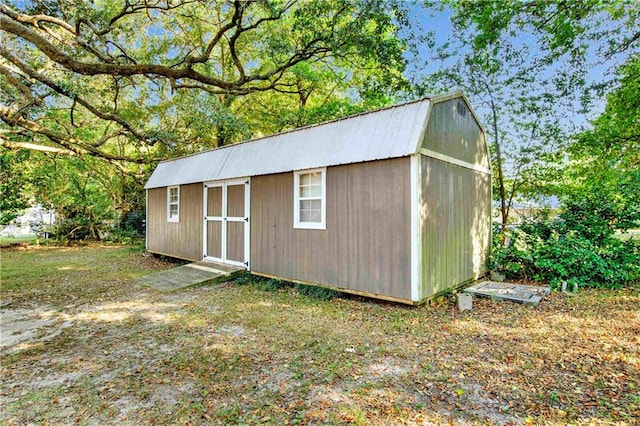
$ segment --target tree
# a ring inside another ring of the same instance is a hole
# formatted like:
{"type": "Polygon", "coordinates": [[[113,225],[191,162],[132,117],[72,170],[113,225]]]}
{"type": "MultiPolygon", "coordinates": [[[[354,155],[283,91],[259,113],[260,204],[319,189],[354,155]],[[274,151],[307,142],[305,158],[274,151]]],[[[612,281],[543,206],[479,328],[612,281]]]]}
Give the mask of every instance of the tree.
{"type": "Polygon", "coordinates": [[[29,2],[20,10],[0,4],[0,26],[5,41],[0,49],[0,84],[3,90],[1,108],[3,145],[78,156],[91,155],[116,163],[123,162],[148,163],[177,151],[187,152],[204,137],[193,117],[193,98],[200,107],[199,119],[214,123],[218,135],[208,146],[230,142],[235,134],[246,134],[238,124],[227,119],[234,99],[251,94],[268,93],[304,94],[305,78],[301,78],[300,68],[306,63],[318,68],[346,70],[345,75],[355,76],[362,70],[375,69],[380,83],[373,82],[377,87],[402,84],[404,42],[396,35],[404,13],[402,3],[339,0],[318,2],[276,1],[177,1],[147,0],[94,3],[79,1],[69,3],[29,2]]]}
{"type": "Polygon", "coordinates": [[[524,224],[512,233],[509,244],[497,248],[492,257],[493,267],[503,270],[514,277],[544,281],[556,287],[567,286],[575,288],[584,286],[615,287],[637,282],[640,278],[640,244],[622,234],[629,229],[640,227],[640,55],[634,55],[618,70],[619,86],[608,94],[604,112],[593,121],[593,129],[574,135],[567,149],[568,161],[563,164],[564,185],[562,189],[561,210],[557,221],[544,218],[524,224]]]}
{"type": "Polygon", "coordinates": [[[526,34],[534,35],[539,46],[539,55],[536,61],[531,64],[531,68],[551,64],[566,55],[575,63],[580,64],[584,63],[592,42],[596,48],[596,56],[606,58],[637,48],[640,43],[640,9],[636,0],[586,0],[578,2],[564,1],[526,1],[510,0],[498,2],[487,0],[472,3],[451,0],[447,2],[455,9],[454,22],[459,26],[465,28],[473,27],[475,32],[471,40],[472,48],[477,51],[489,50],[495,55],[500,49],[509,48],[512,38],[526,34]]]}
{"type": "Polygon", "coordinates": [[[568,184],[567,193],[587,194],[596,193],[603,204],[611,205],[611,212],[608,216],[612,222],[611,226],[622,230],[640,226],[640,55],[634,55],[619,69],[620,85],[607,96],[607,102],[604,112],[593,121],[593,129],[577,134],[568,148],[569,161],[564,170],[568,184]]]}
{"type": "MultiPolygon", "coordinates": [[[[19,179],[20,194],[42,202],[52,203],[63,217],[91,216],[94,223],[144,207],[142,185],[157,160],[178,156],[337,117],[388,103],[391,95],[407,83],[403,76],[405,42],[399,35],[400,28],[408,26],[404,2],[335,0],[318,2],[281,1],[145,0],[48,2],[35,0],[0,6],[0,26],[3,42],[0,46],[0,143],[4,152],[32,151],[27,164],[47,177],[40,182],[69,192],[69,196],[28,185],[28,177],[18,169],[18,162],[9,162],[7,172],[19,179]],[[86,199],[100,206],[90,213],[86,199]],[[70,175],[65,180],[58,172],[70,175]]],[[[95,226],[87,234],[97,234],[95,226]]]]}
{"type": "Polygon", "coordinates": [[[9,223],[19,215],[21,211],[29,206],[29,200],[23,190],[24,177],[22,168],[29,158],[29,152],[22,150],[14,152],[0,148],[0,225],[5,225],[9,223]]]}

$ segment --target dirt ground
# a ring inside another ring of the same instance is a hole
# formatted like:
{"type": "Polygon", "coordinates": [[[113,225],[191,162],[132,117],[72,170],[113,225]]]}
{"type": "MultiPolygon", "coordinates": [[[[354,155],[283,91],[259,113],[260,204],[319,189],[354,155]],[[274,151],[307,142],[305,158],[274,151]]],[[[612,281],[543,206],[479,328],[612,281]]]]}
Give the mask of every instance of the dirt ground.
{"type": "Polygon", "coordinates": [[[163,294],[136,283],[138,276],[173,265],[123,247],[90,247],[75,249],[40,249],[2,252],[1,355],[0,423],[7,424],[551,424],[637,424],[640,416],[640,295],[637,288],[617,291],[585,291],[575,296],[552,294],[538,308],[474,299],[474,310],[462,313],[446,302],[436,306],[410,307],[358,298],[340,298],[322,302],[299,294],[291,287],[268,292],[258,284],[240,285],[225,282],[163,294]]]}

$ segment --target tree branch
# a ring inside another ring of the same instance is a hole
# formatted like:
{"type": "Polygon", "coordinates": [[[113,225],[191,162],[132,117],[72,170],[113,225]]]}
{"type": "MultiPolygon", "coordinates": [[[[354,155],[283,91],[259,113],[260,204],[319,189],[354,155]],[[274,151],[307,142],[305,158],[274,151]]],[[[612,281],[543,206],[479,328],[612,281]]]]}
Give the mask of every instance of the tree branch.
{"type": "Polygon", "coordinates": [[[153,158],[135,158],[123,156],[112,155],[97,148],[78,139],[72,135],[53,130],[42,126],[37,122],[21,117],[14,117],[11,110],[3,106],[0,106],[0,119],[12,126],[17,126],[29,131],[46,137],[53,142],[61,146],[65,149],[72,151],[77,155],[90,154],[104,159],[110,161],[124,161],[142,164],[147,164],[160,160],[153,158]]]}
{"type": "Polygon", "coordinates": [[[6,148],[13,149],[22,149],[33,150],[41,152],[51,153],[65,155],[73,156],[77,156],[77,153],[73,152],[74,151],[64,149],[24,142],[11,142],[5,139],[0,135],[1,140],[0,145],[6,148]]]}
{"type": "Polygon", "coordinates": [[[155,75],[173,79],[190,79],[218,87],[231,89],[236,88],[237,84],[201,74],[190,68],[182,69],[177,69],[155,64],[125,64],[103,63],[89,63],[78,60],[54,46],[47,39],[36,32],[5,15],[0,13],[0,29],[31,42],[51,60],[78,74],[93,76],[98,75],[119,75],[123,76],[142,75],[155,75]]]}
{"type": "Polygon", "coordinates": [[[64,29],[74,35],[76,35],[76,31],[74,27],[70,25],[66,22],[60,19],[46,15],[39,14],[37,15],[27,15],[13,11],[4,4],[0,4],[0,12],[8,16],[17,21],[31,25],[37,28],[43,28],[40,24],[42,22],[52,23],[64,29]]]}
{"type": "MultiPolygon", "coordinates": [[[[154,64],[123,64],[107,62],[85,62],[61,50],[40,34],[4,13],[0,13],[0,29],[19,37],[33,44],[52,61],[78,74],[91,76],[100,75],[128,76],[139,75],[151,75],[167,78],[175,81],[186,79],[217,87],[226,91],[248,93],[256,91],[267,90],[273,87],[276,81],[282,77],[285,71],[299,63],[314,57],[330,53],[332,49],[321,44],[328,36],[318,36],[297,51],[284,63],[267,72],[245,77],[242,72],[240,78],[235,81],[228,81],[201,73],[193,69],[192,65],[204,58],[202,57],[191,59],[184,68],[154,64]],[[245,86],[250,82],[269,82],[265,85],[255,86],[245,86]]],[[[238,21],[243,6],[239,6],[234,16],[236,20],[224,27],[234,28],[231,24],[238,25],[238,21]]],[[[214,38],[209,45],[212,49],[218,41],[214,38]]],[[[224,34],[219,32],[221,38],[224,34]]]]}
{"type": "Polygon", "coordinates": [[[128,132],[139,140],[147,140],[146,136],[138,131],[129,123],[116,114],[101,111],[81,96],[73,94],[66,89],[57,84],[52,80],[33,69],[13,55],[4,47],[0,47],[0,56],[5,58],[16,66],[26,74],[44,84],[54,90],[54,91],[71,99],[84,107],[94,115],[102,119],[115,122],[124,128],[128,132]]]}

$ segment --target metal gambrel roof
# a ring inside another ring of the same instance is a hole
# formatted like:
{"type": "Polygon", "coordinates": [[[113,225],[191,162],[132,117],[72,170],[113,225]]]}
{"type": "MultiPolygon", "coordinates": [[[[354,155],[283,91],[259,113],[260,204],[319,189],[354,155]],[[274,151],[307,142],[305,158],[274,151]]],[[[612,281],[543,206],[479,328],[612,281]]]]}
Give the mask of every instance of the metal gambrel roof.
{"type": "MultiPolygon", "coordinates": [[[[425,131],[432,98],[425,99],[302,128],[279,134],[224,147],[160,163],[145,186],[146,189],[168,186],[253,176],[400,157],[415,154],[425,131]]],[[[445,96],[449,98],[462,95],[458,93],[445,96]]]]}

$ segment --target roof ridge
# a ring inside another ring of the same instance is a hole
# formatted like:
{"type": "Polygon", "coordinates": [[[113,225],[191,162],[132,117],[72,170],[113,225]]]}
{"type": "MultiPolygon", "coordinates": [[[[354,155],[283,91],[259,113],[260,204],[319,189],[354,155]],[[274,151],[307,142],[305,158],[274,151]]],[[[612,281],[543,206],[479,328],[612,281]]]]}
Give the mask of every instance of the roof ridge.
{"type": "MultiPolygon", "coordinates": [[[[219,147],[210,148],[205,150],[176,157],[162,160],[159,163],[171,162],[177,160],[215,151],[222,150],[236,146],[258,141],[278,136],[292,133],[337,122],[382,111],[401,107],[425,101],[430,101],[443,95],[430,95],[416,100],[409,101],[398,104],[391,105],[342,117],[332,119],[291,129],[276,133],[242,141],[219,147]]],[[[457,94],[457,91],[448,93],[445,95],[450,95],[457,94]]]]}

